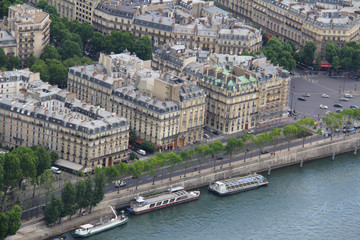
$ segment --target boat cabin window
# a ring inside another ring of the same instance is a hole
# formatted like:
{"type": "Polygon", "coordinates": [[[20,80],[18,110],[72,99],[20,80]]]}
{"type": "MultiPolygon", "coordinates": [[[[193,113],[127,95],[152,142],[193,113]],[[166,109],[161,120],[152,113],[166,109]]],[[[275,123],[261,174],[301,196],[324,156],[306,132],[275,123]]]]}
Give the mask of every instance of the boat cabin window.
{"type": "Polygon", "coordinates": [[[163,203],[163,204],[167,204],[169,200],[165,200],[163,203]]]}
{"type": "Polygon", "coordinates": [[[155,203],[154,203],[150,205],[150,209],[151,208],[155,206],[155,203]]]}
{"type": "Polygon", "coordinates": [[[174,197],[173,199],[170,199],[170,203],[174,202],[175,201],[174,197]]]}
{"type": "Polygon", "coordinates": [[[156,202],[156,206],[158,206],[162,204],[162,202],[158,202],[157,204],[156,202]]]}
{"type": "Polygon", "coordinates": [[[176,201],[179,201],[187,198],[187,196],[182,196],[178,198],[177,197],[176,201]]]}

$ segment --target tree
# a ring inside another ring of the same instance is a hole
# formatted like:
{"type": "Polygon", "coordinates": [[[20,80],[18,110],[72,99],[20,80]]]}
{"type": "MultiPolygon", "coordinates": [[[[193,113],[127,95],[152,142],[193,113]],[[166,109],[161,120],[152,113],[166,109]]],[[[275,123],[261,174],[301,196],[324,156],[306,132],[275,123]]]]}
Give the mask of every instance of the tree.
{"type": "MultiPolygon", "coordinates": [[[[75,193],[76,199],[75,203],[76,209],[79,209],[79,217],[81,214],[82,209],[87,207],[92,204],[91,203],[93,198],[92,194],[90,197],[92,198],[85,198],[86,190],[90,190],[86,188],[88,187],[87,186],[83,179],[79,179],[76,184],[75,187],[75,193]],[[87,202],[88,201],[90,202],[87,202]]],[[[92,183],[91,181],[91,188],[90,192],[93,192],[93,188],[92,183]]]]}
{"type": "Polygon", "coordinates": [[[308,64],[312,65],[312,64],[314,60],[314,54],[316,50],[316,46],[314,42],[310,41],[306,43],[304,47],[304,61],[308,64]]]}
{"type": "Polygon", "coordinates": [[[237,152],[241,151],[242,148],[244,148],[244,144],[245,145],[243,141],[239,139],[233,138],[235,137],[230,137],[227,141],[227,143],[225,147],[225,154],[228,155],[229,155],[229,166],[231,166],[231,163],[233,155],[237,152]]]}
{"type": "Polygon", "coordinates": [[[61,85],[65,83],[66,81],[68,69],[66,69],[62,62],[56,59],[51,59],[46,62],[48,65],[49,74],[50,78],[49,83],[53,85],[61,85]]]}
{"type": "Polygon", "coordinates": [[[54,59],[61,60],[61,57],[59,53],[56,48],[50,45],[46,45],[44,48],[42,53],[40,57],[41,60],[46,61],[50,59],[54,59]]]}
{"type": "Polygon", "coordinates": [[[113,166],[107,166],[106,168],[105,166],[104,172],[105,170],[105,174],[107,181],[107,183],[111,183],[115,181],[119,174],[119,173],[115,167],[113,166]]]}
{"type": "Polygon", "coordinates": [[[54,174],[50,169],[46,169],[40,176],[40,186],[44,188],[45,188],[45,203],[49,202],[48,201],[48,198],[50,194],[54,192],[55,188],[54,189],[53,183],[55,182],[56,178],[54,175],[54,174]]]}
{"type": "Polygon", "coordinates": [[[75,56],[81,57],[82,53],[82,47],[76,42],[69,39],[67,39],[61,44],[62,46],[60,50],[61,56],[62,54],[62,59],[64,60],[68,58],[71,58],[75,56]]]}
{"type": "Polygon", "coordinates": [[[345,124],[346,128],[346,133],[348,129],[351,125],[353,125],[355,117],[356,117],[355,111],[352,109],[345,109],[343,110],[342,110],[340,114],[342,115],[342,121],[343,119],[342,123],[345,124]]]}
{"type": "Polygon", "coordinates": [[[141,177],[144,172],[145,168],[146,170],[146,165],[145,161],[138,161],[140,160],[136,161],[133,164],[129,165],[129,172],[132,176],[133,177],[137,180],[136,183],[136,191],[138,187],[138,183],[141,177]]]}
{"type": "Polygon", "coordinates": [[[21,178],[18,186],[21,187],[21,184],[24,179],[28,178],[32,179],[36,178],[37,174],[37,170],[38,160],[34,153],[32,149],[28,148],[29,147],[20,146],[12,151],[13,154],[17,155],[20,161],[20,167],[22,171],[22,178],[21,178]]]}
{"type": "Polygon", "coordinates": [[[47,82],[50,80],[50,76],[48,71],[48,67],[44,61],[39,59],[30,67],[30,71],[34,72],[38,72],[40,73],[40,77],[42,81],[47,82]]]}
{"type": "Polygon", "coordinates": [[[152,178],[153,178],[152,185],[154,185],[155,179],[158,173],[157,172],[161,166],[161,161],[157,156],[150,158],[147,165],[147,171],[152,178]]]}
{"type": "Polygon", "coordinates": [[[13,56],[9,58],[7,64],[7,69],[11,70],[15,68],[15,69],[19,69],[21,67],[21,63],[19,57],[15,56],[13,56]]]}
{"type": "Polygon", "coordinates": [[[98,32],[94,32],[94,33],[89,41],[89,43],[94,51],[96,52],[100,52],[103,48],[103,43],[105,39],[105,36],[102,34],[98,32]]]}
{"type": "Polygon", "coordinates": [[[50,225],[56,222],[60,218],[62,210],[62,205],[61,200],[57,199],[55,195],[53,194],[52,194],[50,203],[46,205],[44,214],[45,220],[48,225],[50,225]]]}
{"type": "Polygon", "coordinates": [[[5,238],[7,235],[9,227],[8,224],[8,217],[5,213],[1,213],[0,211],[0,238],[1,240],[5,238]]]}
{"type": "MultiPolygon", "coordinates": [[[[82,208],[85,208],[91,206],[91,200],[93,197],[93,179],[91,177],[87,177],[85,180],[85,191],[83,195],[82,208]]],[[[81,208],[80,211],[81,213],[81,208]]]]}
{"type": "Polygon", "coordinates": [[[96,168],[95,170],[95,174],[94,181],[95,185],[93,193],[90,211],[91,213],[91,208],[94,207],[101,202],[104,197],[105,191],[105,175],[104,170],[100,168],[96,168]]]}
{"type": "Polygon", "coordinates": [[[27,57],[27,58],[25,62],[25,66],[29,68],[31,68],[35,63],[37,59],[35,56],[31,56],[27,57]]]}
{"type": "Polygon", "coordinates": [[[37,176],[40,176],[45,170],[50,169],[51,165],[51,160],[50,156],[47,152],[44,146],[37,146],[31,148],[33,149],[35,154],[38,158],[37,172],[37,176]]]}
{"type": "Polygon", "coordinates": [[[4,211],[8,206],[5,203],[6,197],[9,189],[12,188],[16,188],[22,178],[22,172],[20,162],[20,160],[17,155],[12,153],[9,153],[5,155],[5,161],[3,166],[4,172],[3,182],[4,186],[3,191],[3,196],[4,194],[2,201],[0,205],[0,212],[4,211]]]}
{"type": "Polygon", "coordinates": [[[261,153],[263,149],[270,141],[270,137],[269,133],[265,132],[266,133],[263,133],[256,135],[255,140],[254,142],[257,147],[258,147],[260,152],[259,155],[259,159],[261,155],[261,153]]]}
{"type": "Polygon", "coordinates": [[[88,40],[90,40],[94,33],[94,27],[90,24],[86,22],[82,22],[84,23],[79,24],[79,26],[75,28],[75,32],[80,36],[84,45],[86,44],[88,40]]]}
{"type": "Polygon", "coordinates": [[[149,37],[145,35],[146,36],[143,36],[138,40],[136,42],[134,51],[139,58],[143,60],[150,60],[152,57],[152,45],[151,41],[149,37]]]}
{"type": "Polygon", "coordinates": [[[215,170],[216,162],[217,159],[219,154],[224,151],[225,148],[221,141],[217,141],[209,144],[211,145],[209,146],[214,159],[213,169],[215,170]]]}
{"type": "MultiPolygon", "coordinates": [[[[16,233],[19,229],[21,225],[21,220],[22,210],[20,206],[16,205],[14,205],[14,206],[11,211],[10,210],[7,214],[8,218],[8,227],[7,236],[15,235],[16,233]]],[[[1,240],[1,236],[0,238],[1,240]]]]}
{"type": "Polygon", "coordinates": [[[186,177],[186,173],[188,168],[191,167],[193,158],[194,158],[195,151],[194,149],[190,149],[186,151],[183,150],[180,155],[182,157],[183,161],[184,173],[184,177],[186,177]]]}
{"type": "Polygon", "coordinates": [[[333,57],[332,66],[333,70],[337,72],[339,67],[340,61],[338,56],[334,56],[336,57],[333,57]]]}
{"type": "Polygon", "coordinates": [[[156,148],[155,147],[151,142],[145,141],[141,143],[140,148],[144,150],[148,153],[152,153],[154,152],[156,148]]]}
{"type": "Polygon", "coordinates": [[[250,150],[252,153],[253,144],[254,146],[255,136],[251,134],[244,134],[246,135],[242,135],[241,138],[244,144],[245,150],[244,163],[246,160],[246,156],[248,151],[250,150]]]}
{"type": "Polygon", "coordinates": [[[278,128],[275,128],[271,130],[269,134],[270,138],[270,140],[273,144],[274,147],[273,150],[275,152],[276,145],[277,145],[281,138],[282,134],[282,130],[278,128]]]}
{"type": "Polygon", "coordinates": [[[294,124],[295,126],[298,130],[297,132],[299,137],[300,137],[303,139],[303,143],[302,146],[304,147],[305,138],[310,135],[312,135],[312,130],[314,126],[315,121],[313,119],[309,118],[305,118],[300,120],[294,124]]]}
{"type": "Polygon", "coordinates": [[[288,151],[290,151],[290,145],[292,140],[297,136],[298,132],[298,130],[296,126],[291,124],[292,125],[288,125],[283,128],[283,134],[285,137],[285,138],[288,142],[288,151]]]}
{"type": "Polygon", "coordinates": [[[0,48],[0,67],[5,68],[7,67],[8,61],[8,57],[5,53],[5,52],[3,48],[0,48]]]}
{"type": "Polygon", "coordinates": [[[169,164],[170,173],[170,177],[169,181],[171,181],[173,172],[176,167],[182,163],[182,159],[180,155],[175,154],[174,152],[171,152],[166,154],[166,162],[168,166],[169,164]]]}
{"type": "Polygon", "coordinates": [[[61,218],[62,217],[69,215],[70,215],[70,220],[73,213],[74,215],[76,211],[75,207],[76,199],[76,194],[75,189],[73,185],[70,181],[68,181],[64,184],[64,188],[62,190],[61,194],[61,198],[63,205],[63,210],[61,214],[61,218]]]}
{"type": "Polygon", "coordinates": [[[53,150],[50,152],[51,165],[52,164],[54,164],[59,158],[59,156],[57,152],[53,150]]]}
{"type": "Polygon", "coordinates": [[[195,148],[195,152],[196,152],[199,163],[199,173],[201,172],[201,168],[202,164],[204,161],[206,156],[210,154],[211,152],[210,147],[206,145],[197,145],[195,148]]]}
{"type": "Polygon", "coordinates": [[[325,47],[325,59],[332,65],[333,65],[334,57],[337,57],[339,54],[339,46],[331,41],[327,43],[325,47]]]}

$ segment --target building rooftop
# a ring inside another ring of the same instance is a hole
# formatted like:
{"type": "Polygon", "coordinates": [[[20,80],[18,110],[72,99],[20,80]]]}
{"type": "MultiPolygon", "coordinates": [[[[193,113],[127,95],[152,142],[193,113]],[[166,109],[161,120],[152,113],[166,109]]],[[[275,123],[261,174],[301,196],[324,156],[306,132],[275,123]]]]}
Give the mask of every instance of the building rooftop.
{"type": "Polygon", "coordinates": [[[35,8],[27,4],[19,4],[9,7],[9,8],[17,13],[15,13],[16,23],[21,25],[42,23],[48,16],[49,14],[45,12],[44,12],[40,9],[35,8]]]}
{"type": "Polygon", "coordinates": [[[203,8],[203,12],[204,11],[209,14],[212,15],[222,15],[226,16],[230,14],[230,13],[214,5],[212,6],[211,6],[203,8]]]}
{"type": "Polygon", "coordinates": [[[15,37],[11,35],[9,31],[5,30],[6,31],[0,31],[0,44],[1,46],[12,45],[16,45],[16,39],[15,37]]]}
{"type": "Polygon", "coordinates": [[[171,32],[173,28],[173,20],[169,17],[160,16],[152,14],[144,14],[137,16],[134,20],[134,24],[137,25],[149,27],[166,31],[170,31],[171,32]]]}
{"type": "Polygon", "coordinates": [[[150,3],[146,0],[130,1],[107,0],[106,0],[99,3],[96,9],[111,15],[122,17],[132,19],[135,14],[137,6],[146,5],[150,3]]]}

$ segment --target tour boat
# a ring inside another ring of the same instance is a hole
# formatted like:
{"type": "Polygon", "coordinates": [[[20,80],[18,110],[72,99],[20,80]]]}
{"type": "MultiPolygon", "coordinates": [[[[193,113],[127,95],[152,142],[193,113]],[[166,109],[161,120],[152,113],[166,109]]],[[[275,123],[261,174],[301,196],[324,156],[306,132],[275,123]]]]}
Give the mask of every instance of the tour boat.
{"type": "Polygon", "coordinates": [[[219,181],[217,181],[214,183],[209,185],[209,190],[214,192],[222,196],[225,195],[233,194],[239,192],[250,190],[264,185],[268,184],[268,181],[262,175],[256,174],[252,174],[247,176],[242,177],[232,178],[219,181]]]}
{"type": "Polygon", "coordinates": [[[121,225],[127,223],[128,219],[129,218],[124,215],[124,211],[121,212],[121,216],[119,217],[116,213],[114,209],[110,206],[111,209],[115,216],[110,220],[109,221],[104,223],[101,221],[101,222],[94,225],[90,224],[81,225],[79,229],[76,229],[74,233],[72,235],[76,237],[86,237],[102,232],[121,225]]]}
{"type": "Polygon", "coordinates": [[[200,195],[200,191],[193,191],[189,192],[185,191],[183,187],[176,187],[172,188],[170,185],[170,189],[166,192],[149,197],[144,197],[137,195],[134,200],[130,202],[130,208],[127,209],[131,212],[135,214],[139,214],[174,205],[198,199],[200,195]]]}

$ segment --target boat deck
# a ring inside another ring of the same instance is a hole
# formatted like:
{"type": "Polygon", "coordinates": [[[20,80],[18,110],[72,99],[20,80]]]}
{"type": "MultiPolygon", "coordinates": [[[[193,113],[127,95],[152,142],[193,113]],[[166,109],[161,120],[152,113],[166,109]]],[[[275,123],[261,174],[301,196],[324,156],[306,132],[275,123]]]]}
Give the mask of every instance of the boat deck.
{"type": "Polygon", "coordinates": [[[167,193],[160,194],[152,197],[146,198],[143,199],[149,203],[162,201],[167,199],[176,198],[182,196],[187,195],[187,192],[183,190],[183,191],[174,192],[166,194],[167,193]]]}
{"type": "Polygon", "coordinates": [[[228,187],[241,184],[245,184],[250,183],[255,181],[259,181],[261,178],[258,174],[254,175],[242,177],[227,179],[219,181],[220,182],[224,184],[228,187]]]}

